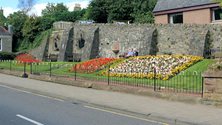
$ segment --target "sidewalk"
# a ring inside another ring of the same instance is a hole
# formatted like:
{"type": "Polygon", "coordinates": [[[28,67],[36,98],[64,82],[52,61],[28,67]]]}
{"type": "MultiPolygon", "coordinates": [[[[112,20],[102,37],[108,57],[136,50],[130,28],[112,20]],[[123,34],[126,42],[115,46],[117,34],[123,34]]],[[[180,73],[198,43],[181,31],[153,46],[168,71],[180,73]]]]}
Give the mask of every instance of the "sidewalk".
{"type": "Polygon", "coordinates": [[[40,81],[29,79],[25,79],[13,76],[5,75],[0,73],[0,84],[14,87],[22,89],[29,90],[33,92],[41,93],[49,96],[63,98],[73,100],[80,100],[89,103],[101,105],[127,111],[134,112],[142,114],[150,114],[150,117],[155,118],[162,118],[167,119],[173,121],[179,121],[196,124],[205,125],[222,125],[222,109],[217,108],[209,106],[206,106],[198,104],[192,105],[179,102],[173,102],[150,97],[139,96],[135,95],[122,93],[114,92],[99,90],[89,89],[63,85],[47,82],[40,81]]]}

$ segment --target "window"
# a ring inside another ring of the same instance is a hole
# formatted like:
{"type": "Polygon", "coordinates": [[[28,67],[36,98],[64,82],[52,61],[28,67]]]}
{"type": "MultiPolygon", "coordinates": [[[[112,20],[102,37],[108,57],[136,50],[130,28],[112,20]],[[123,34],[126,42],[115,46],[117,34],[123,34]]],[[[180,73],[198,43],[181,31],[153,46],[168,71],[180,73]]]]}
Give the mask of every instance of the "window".
{"type": "Polygon", "coordinates": [[[213,9],[212,13],[213,12],[212,16],[214,17],[212,17],[213,21],[222,20],[222,9],[220,8],[218,9],[213,9]]]}
{"type": "Polygon", "coordinates": [[[2,51],[2,39],[0,37],[0,51],[2,51]]]}
{"type": "Polygon", "coordinates": [[[172,24],[183,23],[183,13],[178,13],[176,14],[170,14],[169,17],[169,22],[172,24]]]}

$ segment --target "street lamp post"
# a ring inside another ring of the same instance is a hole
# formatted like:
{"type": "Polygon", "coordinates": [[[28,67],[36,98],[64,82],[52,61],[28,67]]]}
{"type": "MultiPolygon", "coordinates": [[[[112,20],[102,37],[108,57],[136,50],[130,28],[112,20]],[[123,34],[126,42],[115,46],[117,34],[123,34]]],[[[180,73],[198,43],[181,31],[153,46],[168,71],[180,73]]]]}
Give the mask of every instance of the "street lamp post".
{"type": "Polygon", "coordinates": [[[28,78],[28,74],[26,72],[26,62],[24,62],[24,72],[22,76],[24,78],[28,78]]]}

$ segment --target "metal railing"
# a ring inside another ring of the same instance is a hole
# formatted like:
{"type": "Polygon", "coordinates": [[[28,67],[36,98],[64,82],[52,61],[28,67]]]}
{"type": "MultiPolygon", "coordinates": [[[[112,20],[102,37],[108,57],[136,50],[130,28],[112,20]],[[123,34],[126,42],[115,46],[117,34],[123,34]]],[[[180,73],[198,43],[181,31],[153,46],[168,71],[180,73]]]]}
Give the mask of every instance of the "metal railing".
{"type": "MultiPolygon", "coordinates": [[[[167,80],[161,80],[155,77],[151,79],[144,78],[118,77],[111,77],[110,72],[110,68],[109,66],[104,69],[107,73],[106,75],[102,75],[99,73],[94,73],[92,74],[87,72],[86,68],[86,73],[82,73],[77,70],[76,65],[70,64],[55,64],[51,62],[35,63],[25,63],[13,61],[6,60],[2,61],[1,59],[0,64],[0,69],[7,69],[11,71],[20,71],[26,73],[37,75],[44,75],[60,77],[69,77],[74,79],[75,80],[83,80],[94,81],[109,85],[126,86],[135,87],[148,88],[154,90],[152,91],[161,92],[186,93],[197,94],[203,95],[203,79],[201,75],[201,72],[187,72],[185,71],[180,73],[175,76],[170,78],[167,80]],[[74,69],[72,72],[68,71],[72,66],[74,69]]],[[[157,75],[154,69],[154,76],[156,76],[157,75]]],[[[140,73],[136,75],[140,76],[140,73]]],[[[89,68],[88,70],[91,71],[89,68]]]]}

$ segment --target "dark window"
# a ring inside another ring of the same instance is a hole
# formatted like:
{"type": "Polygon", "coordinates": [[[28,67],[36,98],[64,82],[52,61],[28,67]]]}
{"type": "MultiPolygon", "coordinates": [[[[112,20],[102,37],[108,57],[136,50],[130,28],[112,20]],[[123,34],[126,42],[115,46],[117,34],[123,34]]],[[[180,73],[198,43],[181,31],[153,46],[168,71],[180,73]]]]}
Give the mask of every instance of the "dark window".
{"type": "Polygon", "coordinates": [[[217,9],[215,10],[214,11],[214,20],[222,20],[222,9],[217,9]]]}
{"type": "Polygon", "coordinates": [[[183,23],[183,14],[181,13],[176,13],[178,14],[173,14],[169,15],[169,22],[172,24],[183,23]]]}

